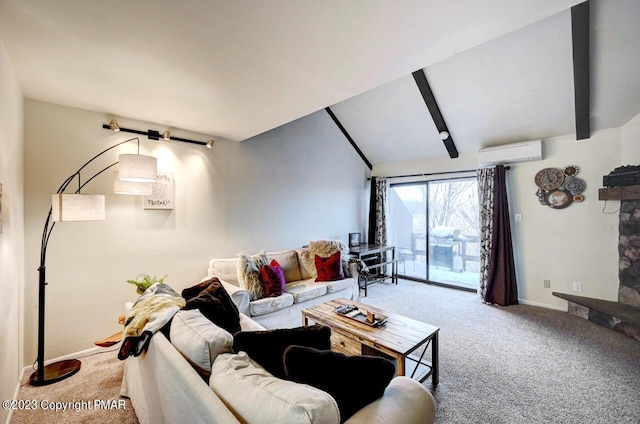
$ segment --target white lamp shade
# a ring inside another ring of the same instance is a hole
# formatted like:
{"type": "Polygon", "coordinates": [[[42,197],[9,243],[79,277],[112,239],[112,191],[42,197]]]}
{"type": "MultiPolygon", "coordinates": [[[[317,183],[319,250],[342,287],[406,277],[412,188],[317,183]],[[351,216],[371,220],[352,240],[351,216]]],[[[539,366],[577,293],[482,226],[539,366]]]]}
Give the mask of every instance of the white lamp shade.
{"type": "Polygon", "coordinates": [[[134,154],[123,154],[119,156],[119,179],[126,181],[139,182],[147,182],[152,183],[157,181],[157,161],[156,157],[134,154]]]}
{"type": "Polygon", "coordinates": [[[54,222],[77,221],[92,221],[105,220],[105,195],[73,194],[54,194],[52,197],[52,218],[54,222]]]}
{"type": "Polygon", "coordinates": [[[117,170],[114,174],[114,180],[113,187],[114,193],[118,194],[137,195],[151,195],[152,191],[153,183],[145,182],[137,182],[121,180],[119,176],[119,172],[117,170]]]}

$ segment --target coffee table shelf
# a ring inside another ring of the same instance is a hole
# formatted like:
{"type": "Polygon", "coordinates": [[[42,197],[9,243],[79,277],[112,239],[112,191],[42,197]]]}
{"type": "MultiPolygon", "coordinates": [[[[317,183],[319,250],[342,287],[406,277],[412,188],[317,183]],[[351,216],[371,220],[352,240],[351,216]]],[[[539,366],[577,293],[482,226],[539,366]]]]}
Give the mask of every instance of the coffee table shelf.
{"type": "Polygon", "coordinates": [[[303,325],[309,325],[309,321],[329,326],[332,331],[332,350],[352,355],[379,355],[395,361],[397,375],[407,375],[421,382],[425,381],[428,377],[432,377],[432,387],[436,387],[439,380],[439,353],[438,338],[440,328],[374,307],[345,299],[336,299],[302,311],[303,325]],[[354,304],[360,309],[371,311],[376,314],[386,315],[388,319],[384,325],[377,327],[373,327],[334,312],[335,307],[354,304]],[[424,356],[429,349],[431,353],[431,361],[427,361],[424,356]],[[421,347],[425,347],[420,356],[416,353],[421,347]],[[409,370],[406,365],[412,365],[409,370]]]}

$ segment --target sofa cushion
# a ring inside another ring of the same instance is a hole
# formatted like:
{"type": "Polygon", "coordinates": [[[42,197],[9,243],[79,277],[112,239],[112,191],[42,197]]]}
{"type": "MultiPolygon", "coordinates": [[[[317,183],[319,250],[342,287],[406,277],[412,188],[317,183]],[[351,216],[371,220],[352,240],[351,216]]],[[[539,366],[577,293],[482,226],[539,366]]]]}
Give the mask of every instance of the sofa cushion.
{"type": "Polygon", "coordinates": [[[263,251],[261,253],[251,256],[240,254],[237,265],[238,267],[237,271],[240,287],[248,291],[251,300],[256,300],[265,297],[264,290],[260,281],[259,275],[261,267],[268,264],[267,256],[263,251]]]}
{"type": "Polygon", "coordinates": [[[238,418],[242,422],[249,423],[334,424],[339,422],[340,416],[336,402],[330,395],[323,391],[308,385],[300,384],[276,378],[251,360],[246,353],[242,352],[237,354],[223,354],[218,356],[214,362],[209,386],[219,396],[238,418]]]}
{"type": "Polygon", "coordinates": [[[395,374],[395,366],[393,362],[385,358],[374,356],[349,356],[341,353],[300,346],[290,346],[284,352],[284,364],[286,377],[294,381],[311,385],[327,392],[333,396],[337,403],[340,411],[342,421],[346,420],[363,407],[382,396],[385,389],[395,374]]]}
{"type": "Polygon", "coordinates": [[[181,353],[200,375],[208,379],[211,372],[211,365],[217,356],[222,353],[228,353],[232,352],[233,337],[230,333],[214,324],[197,310],[181,310],[174,315],[170,328],[170,340],[176,349],[181,353]]]}
{"type": "Polygon", "coordinates": [[[312,279],[308,280],[304,280],[288,284],[286,287],[287,292],[293,295],[294,299],[294,303],[299,303],[325,295],[327,291],[326,285],[322,284],[318,284],[312,279]]]}
{"type": "Polygon", "coordinates": [[[283,269],[276,260],[272,260],[269,264],[262,266],[260,270],[260,278],[266,297],[272,297],[279,296],[286,291],[286,283],[283,269]]]}
{"type": "Polygon", "coordinates": [[[312,347],[319,349],[330,349],[331,341],[331,331],[328,326],[317,325],[285,329],[276,329],[272,330],[239,332],[234,335],[233,349],[236,353],[242,351],[246,352],[250,358],[259,364],[276,377],[284,378],[285,374],[283,360],[283,355],[286,348],[292,345],[298,345],[312,347]]]}
{"type": "Polygon", "coordinates": [[[218,279],[214,277],[192,287],[183,290],[182,297],[186,299],[186,304],[183,309],[188,310],[198,309],[204,316],[214,323],[232,334],[240,330],[239,317],[239,311],[231,298],[218,279]]]}
{"type": "Polygon", "coordinates": [[[342,267],[341,255],[340,251],[338,251],[326,258],[324,258],[318,255],[315,255],[315,264],[317,275],[316,282],[333,281],[344,279],[344,275],[342,267]]]}
{"type": "Polygon", "coordinates": [[[263,315],[283,309],[289,307],[294,304],[294,298],[292,294],[288,293],[283,293],[282,295],[275,297],[268,297],[249,302],[249,312],[252,317],[263,315]]]}
{"type": "Polygon", "coordinates": [[[229,259],[214,259],[210,261],[209,266],[209,275],[218,278],[223,281],[228,282],[237,286],[240,287],[240,284],[238,278],[238,258],[231,258],[229,259]]]}
{"type": "Polygon", "coordinates": [[[282,268],[284,272],[285,279],[286,283],[294,281],[301,280],[302,278],[300,271],[298,256],[297,252],[294,250],[286,250],[288,251],[272,252],[267,252],[267,256],[269,260],[275,260],[279,263],[282,268]]]}
{"type": "Polygon", "coordinates": [[[345,279],[328,282],[324,283],[327,289],[327,293],[334,293],[352,287],[354,283],[354,278],[345,278],[345,279]]]}

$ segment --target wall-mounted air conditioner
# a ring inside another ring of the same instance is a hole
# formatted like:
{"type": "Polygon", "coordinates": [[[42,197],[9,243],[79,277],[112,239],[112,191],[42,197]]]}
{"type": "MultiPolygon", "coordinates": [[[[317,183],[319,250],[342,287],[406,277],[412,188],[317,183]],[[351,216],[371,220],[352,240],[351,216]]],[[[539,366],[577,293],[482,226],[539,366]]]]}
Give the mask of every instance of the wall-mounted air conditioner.
{"type": "Polygon", "coordinates": [[[542,160],[542,140],[532,140],[489,147],[479,150],[478,155],[478,161],[481,166],[488,165],[505,164],[538,160],[542,160]]]}

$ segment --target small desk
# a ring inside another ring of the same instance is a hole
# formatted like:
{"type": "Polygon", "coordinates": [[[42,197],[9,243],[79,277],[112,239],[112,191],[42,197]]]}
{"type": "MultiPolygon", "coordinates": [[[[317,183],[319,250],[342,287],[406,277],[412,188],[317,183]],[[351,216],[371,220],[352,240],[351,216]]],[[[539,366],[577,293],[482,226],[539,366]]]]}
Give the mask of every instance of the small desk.
{"type": "Polygon", "coordinates": [[[398,260],[396,257],[395,246],[391,245],[362,244],[350,247],[349,253],[353,255],[357,258],[364,261],[364,258],[379,255],[380,259],[373,264],[366,264],[370,271],[377,269],[377,273],[372,273],[368,275],[360,277],[359,286],[364,289],[364,296],[367,297],[367,288],[369,284],[383,281],[390,278],[393,284],[397,284],[398,274],[398,260]],[[391,265],[391,275],[385,275],[384,272],[387,265],[391,265]],[[388,258],[387,252],[391,252],[391,259],[388,258]]]}

